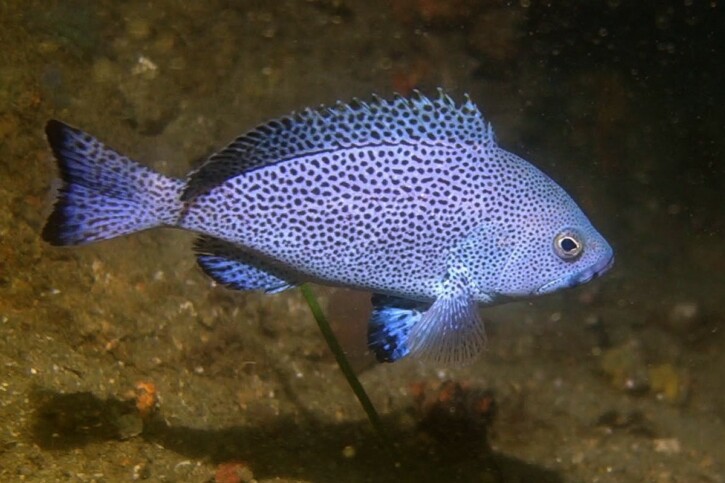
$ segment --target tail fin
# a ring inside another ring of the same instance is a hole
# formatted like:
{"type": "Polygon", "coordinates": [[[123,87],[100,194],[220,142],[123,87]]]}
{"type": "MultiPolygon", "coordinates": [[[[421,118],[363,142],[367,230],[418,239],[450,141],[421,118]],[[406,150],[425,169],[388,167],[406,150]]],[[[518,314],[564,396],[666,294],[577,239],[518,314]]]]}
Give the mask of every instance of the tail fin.
{"type": "Polygon", "coordinates": [[[57,161],[63,183],[53,210],[44,228],[42,235],[45,240],[54,245],[77,245],[116,237],[162,225],[175,225],[183,205],[180,198],[184,185],[183,181],[166,177],[129,159],[108,148],[90,135],[56,120],[50,120],[46,126],[46,133],[49,143],[57,161]]]}

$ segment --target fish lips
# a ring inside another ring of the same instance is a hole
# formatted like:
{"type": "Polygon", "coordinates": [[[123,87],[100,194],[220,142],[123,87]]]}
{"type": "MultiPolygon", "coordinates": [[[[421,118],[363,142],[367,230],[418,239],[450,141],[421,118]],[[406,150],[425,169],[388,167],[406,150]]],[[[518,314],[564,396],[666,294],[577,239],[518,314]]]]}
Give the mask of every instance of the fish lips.
{"type": "Polygon", "coordinates": [[[560,289],[569,288],[589,282],[610,270],[614,264],[615,258],[613,252],[609,257],[604,257],[586,269],[573,275],[567,276],[544,284],[533,292],[534,295],[541,295],[559,290],[560,289]]]}

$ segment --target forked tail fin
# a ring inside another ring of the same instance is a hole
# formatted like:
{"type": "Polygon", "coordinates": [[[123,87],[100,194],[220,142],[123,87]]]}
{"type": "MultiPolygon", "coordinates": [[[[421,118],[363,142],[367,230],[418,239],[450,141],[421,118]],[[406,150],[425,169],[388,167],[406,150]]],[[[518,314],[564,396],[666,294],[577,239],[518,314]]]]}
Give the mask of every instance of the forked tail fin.
{"type": "Polygon", "coordinates": [[[175,225],[183,207],[180,197],[185,183],[181,180],[166,177],[112,150],[90,135],[56,120],[50,120],[46,126],[46,133],[49,143],[57,161],[63,183],[53,210],[43,230],[42,237],[52,245],[76,245],[112,238],[163,225],[175,225]]]}

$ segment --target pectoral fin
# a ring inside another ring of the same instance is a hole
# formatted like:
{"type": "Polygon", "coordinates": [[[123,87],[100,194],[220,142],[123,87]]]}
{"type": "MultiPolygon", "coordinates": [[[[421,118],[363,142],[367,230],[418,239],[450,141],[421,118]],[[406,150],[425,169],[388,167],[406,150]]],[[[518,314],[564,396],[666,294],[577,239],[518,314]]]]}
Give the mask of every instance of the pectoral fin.
{"type": "Polygon", "coordinates": [[[478,312],[478,305],[466,290],[459,290],[454,292],[440,296],[409,331],[407,345],[411,355],[417,356],[446,364],[461,364],[473,361],[485,346],[486,336],[483,323],[478,312]]]}
{"type": "Polygon", "coordinates": [[[413,327],[409,331],[407,344],[410,354],[445,364],[461,364],[473,361],[485,346],[486,336],[483,323],[479,315],[477,302],[472,295],[474,288],[466,266],[452,258],[447,274],[438,287],[436,300],[413,327]]]}
{"type": "Polygon", "coordinates": [[[472,297],[468,288],[463,281],[453,279],[443,282],[440,296],[432,305],[396,297],[375,294],[372,299],[373,307],[368,329],[368,346],[375,354],[378,362],[393,362],[409,355],[416,356],[445,364],[462,364],[474,360],[484,347],[486,339],[483,323],[479,315],[477,302],[472,297]]]}

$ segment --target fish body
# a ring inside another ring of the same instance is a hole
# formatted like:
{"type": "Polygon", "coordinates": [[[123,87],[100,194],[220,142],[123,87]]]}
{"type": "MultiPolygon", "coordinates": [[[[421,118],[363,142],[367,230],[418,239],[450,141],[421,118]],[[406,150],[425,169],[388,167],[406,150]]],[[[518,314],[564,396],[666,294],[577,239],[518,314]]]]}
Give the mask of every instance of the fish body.
{"type": "Polygon", "coordinates": [[[418,94],[411,98],[382,99],[310,109],[258,126],[216,154],[183,181],[165,177],[117,153],[83,132],[51,120],[46,130],[65,184],[44,232],[46,240],[59,245],[82,244],[158,226],[173,226],[201,234],[195,246],[200,267],[214,279],[234,289],[277,292],[307,281],[366,290],[374,293],[368,343],[380,360],[389,361],[414,353],[441,361],[463,362],[472,359],[484,345],[485,336],[477,305],[542,294],[587,282],[607,270],[613,263],[613,250],[565,191],[530,163],[498,146],[491,127],[468,97],[461,106],[442,93],[434,100],[418,94]]]}

